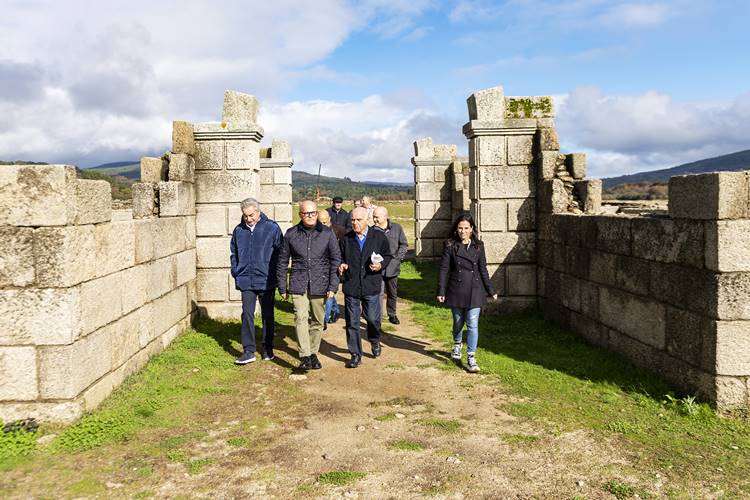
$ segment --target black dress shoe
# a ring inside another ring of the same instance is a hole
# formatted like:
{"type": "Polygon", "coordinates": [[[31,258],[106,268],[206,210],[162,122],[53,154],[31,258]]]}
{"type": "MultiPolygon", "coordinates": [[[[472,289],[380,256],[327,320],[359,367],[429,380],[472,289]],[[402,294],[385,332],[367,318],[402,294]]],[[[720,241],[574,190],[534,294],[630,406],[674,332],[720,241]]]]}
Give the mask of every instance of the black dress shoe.
{"type": "Polygon", "coordinates": [[[304,356],[300,358],[300,364],[298,368],[301,370],[310,370],[312,367],[311,362],[311,358],[308,356],[304,356]]]}
{"type": "Polygon", "coordinates": [[[361,356],[357,354],[352,354],[351,357],[350,361],[349,361],[345,364],[346,368],[354,368],[358,367],[361,361],[361,356]]]}
{"type": "Polygon", "coordinates": [[[400,321],[396,315],[392,316],[389,316],[388,321],[389,319],[389,322],[395,325],[399,325],[400,323],[400,321]]]}
{"type": "Polygon", "coordinates": [[[312,369],[317,370],[322,368],[322,366],[316,354],[312,354],[309,359],[310,359],[310,364],[312,369]]]}
{"type": "Polygon", "coordinates": [[[379,357],[381,353],[381,347],[379,342],[373,342],[372,345],[372,353],[375,358],[379,357]]]}

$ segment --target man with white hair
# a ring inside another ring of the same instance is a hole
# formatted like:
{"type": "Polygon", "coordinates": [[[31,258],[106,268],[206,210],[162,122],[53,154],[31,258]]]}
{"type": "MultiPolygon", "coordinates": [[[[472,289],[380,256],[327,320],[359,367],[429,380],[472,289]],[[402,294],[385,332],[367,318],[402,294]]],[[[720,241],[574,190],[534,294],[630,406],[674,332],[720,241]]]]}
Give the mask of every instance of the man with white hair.
{"type": "Polygon", "coordinates": [[[374,358],[381,354],[381,316],[380,293],[382,285],[382,272],[389,264],[392,257],[387,239],[383,232],[369,228],[367,224],[367,209],[358,206],[351,212],[352,230],[344,236],[340,242],[341,250],[341,263],[339,267],[345,300],[345,311],[347,343],[351,359],[346,364],[346,368],[357,368],[361,362],[362,350],[360,331],[360,315],[363,311],[367,324],[367,332],[374,358]]]}
{"type": "MultiPolygon", "coordinates": [[[[400,273],[400,265],[406,254],[408,247],[408,242],[402,227],[398,224],[390,221],[387,208],[381,206],[375,208],[373,212],[374,228],[381,230],[386,234],[393,258],[383,273],[383,286],[386,297],[386,308],[389,322],[396,325],[400,324],[396,311],[397,303],[397,289],[398,277],[400,273]]],[[[382,298],[383,293],[381,293],[381,302],[382,298]]]]}
{"type": "Polygon", "coordinates": [[[367,210],[367,218],[366,218],[368,225],[372,226],[374,224],[373,217],[374,211],[377,206],[372,202],[372,198],[367,195],[362,196],[360,206],[367,210]]]}
{"type": "Polygon", "coordinates": [[[242,365],[256,361],[256,347],[254,318],[257,299],[260,304],[261,310],[263,349],[262,356],[263,360],[272,360],[274,356],[273,351],[274,327],[274,299],[276,284],[276,272],[278,256],[282,241],[282,233],[278,224],[261,212],[259,202],[253,198],[246,198],[240,204],[242,219],[233,231],[230,243],[230,254],[231,274],[235,281],[235,288],[241,291],[242,303],[241,330],[241,340],[243,347],[243,353],[234,363],[242,365]]]}

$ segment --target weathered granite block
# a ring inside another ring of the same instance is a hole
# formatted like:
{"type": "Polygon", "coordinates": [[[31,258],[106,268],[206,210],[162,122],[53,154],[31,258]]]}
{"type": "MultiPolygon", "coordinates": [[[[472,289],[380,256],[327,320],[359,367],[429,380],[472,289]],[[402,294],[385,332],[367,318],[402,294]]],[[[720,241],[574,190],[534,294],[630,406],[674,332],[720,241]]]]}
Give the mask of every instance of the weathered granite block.
{"type": "Polygon", "coordinates": [[[580,280],[570,275],[563,273],[559,273],[559,300],[562,305],[573,311],[579,312],[581,311],[580,290],[580,280]]]}
{"type": "Polygon", "coordinates": [[[746,272],[741,272],[737,273],[725,273],[716,276],[718,295],[714,300],[716,301],[716,310],[713,316],[718,319],[735,320],[743,319],[750,320],[750,273],[746,272]]]}
{"type": "Polygon", "coordinates": [[[716,275],[709,271],[688,267],[663,263],[651,262],[650,295],[655,299],[669,304],[675,307],[685,309],[716,318],[717,310],[718,284],[716,275]]]}
{"type": "Polygon", "coordinates": [[[539,184],[539,190],[537,198],[537,204],[539,212],[544,213],[562,213],[567,212],[569,202],[569,198],[562,181],[559,179],[542,180],[539,184]]]}
{"type": "Polygon", "coordinates": [[[477,197],[482,199],[493,198],[524,198],[536,195],[536,184],[532,169],[526,166],[483,166],[478,169],[478,188],[477,197]]]}
{"type": "Polygon", "coordinates": [[[196,243],[198,268],[204,269],[207,268],[228,268],[230,265],[230,238],[226,237],[217,237],[213,238],[199,238],[196,243]]]}
{"type": "Polygon", "coordinates": [[[168,177],[169,181],[180,181],[193,183],[195,179],[195,161],[192,155],[172,153],[169,155],[168,172],[168,177]]]}
{"type": "Polygon", "coordinates": [[[750,271],[750,219],[740,220],[710,221],[705,223],[705,266],[709,269],[722,272],[742,271],[746,272],[750,271]]]}
{"type": "Polygon", "coordinates": [[[554,128],[545,127],[537,129],[537,140],[539,151],[555,152],[556,153],[559,151],[560,147],[558,135],[554,128]]]}
{"type": "Polygon", "coordinates": [[[750,407],[750,392],[748,389],[748,383],[746,378],[718,376],[715,380],[714,385],[715,403],[717,408],[721,411],[729,411],[733,409],[746,408],[750,407]]]}
{"type": "MultiPolygon", "coordinates": [[[[590,253],[588,249],[570,247],[566,247],[564,267],[564,271],[567,273],[582,279],[587,279],[589,274],[590,258],[590,253]]],[[[646,280],[646,289],[648,289],[648,280],[646,280]]]]}
{"type": "Polygon", "coordinates": [[[543,213],[538,213],[536,216],[537,234],[538,240],[554,241],[554,218],[552,214],[543,213]]]}
{"type": "Polygon", "coordinates": [[[226,207],[219,205],[196,205],[197,215],[196,222],[198,236],[221,236],[227,234],[227,222],[226,207]]]}
{"type": "Polygon", "coordinates": [[[112,213],[112,206],[111,185],[106,180],[83,180],[79,179],[76,183],[76,216],[74,222],[76,224],[92,224],[110,221],[112,213]]]}
{"type": "Polygon", "coordinates": [[[81,305],[79,287],[56,289],[16,289],[0,290],[0,345],[10,345],[29,344],[42,345],[65,344],[72,342],[80,333],[80,317],[81,305]]]}
{"type": "Polygon", "coordinates": [[[206,302],[200,304],[199,309],[200,316],[216,319],[221,319],[238,320],[241,318],[242,308],[242,304],[237,302],[206,302]]]}
{"type": "Polygon", "coordinates": [[[556,214],[552,216],[553,226],[553,241],[572,247],[579,247],[581,243],[581,224],[582,217],[575,214],[563,213],[565,214],[556,214]]]}
{"type": "Polygon", "coordinates": [[[248,197],[257,196],[259,189],[259,179],[257,174],[252,170],[234,170],[230,172],[212,172],[196,171],[196,202],[201,203],[224,203],[239,202],[248,197]]]}
{"type": "Polygon", "coordinates": [[[292,185],[292,172],[291,165],[288,167],[278,167],[273,169],[274,177],[274,184],[281,184],[292,185]]]}
{"type": "Polygon", "coordinates": [[[173,260],[171,256],[167,256],[153,261],[149,264],[150,268],[148,276],[149,280],[148,289],[149,296],[147,300],[151,301],[166,294],[175,288],[176,278],[176,272],[173,260]]]}
{"type": "Polygon", "coordinates": [[[597,213],[601,210],[602,196],[602,183],[600,179],[591,179],[589,180],[583,180],[575,181],[574,186],[575,191],[581,203],[580,209],[587,214],[593,214],[597,213]]]}
{"type": "Polygon", "coordinates": [[[420,220],[416,221],[415,226],[415,231],[423,238],[430,238],[445,239],[449,237],[452,222],[449,220],[433,219],[428,221],[420,220]]]}
{"type": "Polygon", "coordinates": [[[273,184],[271,185],[260,186],[260,192],[259,201],[265,204],[273,203],[274,201],[291,200],[292,198],[292,186],[288,184],[273,184]]]}
{"type": "Polygon", "coordinates": [[[103,263],[97,262],[95,230],[93,224],[84,226],[42,227],[35,229],[33,238],[34,258],[36,265],[36,282],[39,287],[69,287],[90,279],[96,275],[98,266],[103,263]]]}
{"type": "Polygon", "coordinates": [[[417,140],[413,143],[414,149],[414,156],[417,157],[425,157],[423,158],[433,157],[434,152],[434,148],[432,138],[428,137],[417,140]]]}
{"type": "Polygon", "coordinates": [[[580,246],[589,249],[596,249],[597,241],[598,237],[597,232],[597,223],[596,218],[584,215],[584,216],[579,217],[579,222],[580,246]]]}
{"type": "Polygon", "coordinates": [[[180,286],[196,278],[197,253],[195,249],[190,249],[172,256],[174,260],[175,276],[175,286],[180,286]]]}
{"type": "Polygon", "coordinates": [[[150,275],[151,269],[150,264],[142,264],[125,269],[122,274],[122,281],[127,285],[122,287],[122,298],[121,296],[123,314],[126,314],[140,307],[150,299],[149,294],[150,275]]]}
{"type": "Polygon", "coordinates": [[[290,145],[288,141],[277,139],[272,140],[271,157],[277,159],[291,159],[292,153],[290,145]]]}
{"type": "Polygon", "coordinates": [[[259,102],[255,96],[235,91],[227,90],[224,94],[224,99],[222,121],[228,124],[232,129],[256,125],[257,114],[259,107],[259,102]]]}
{"type": "Polygon", "coordinates": [[[581,313],[590,318],[599,318],[599,286],[589,281],[581,280],[579,285],[580,289],[581,313]]]}
{"type": "MultiPolygon", "coordinates": [[[[417,237],[415,244],[415,250],[416,256],[421,258],[430,257],[437,255],[433,247],[433,239],[417,237]]],[[[442,250],[442,246],[441,248],[438,250],[442,250]]]]}
{"type": "Polygon", "coordinates": [[[551,241],[538,239],[536,245],[537,243],[537,261],[538,265],[544,267],[549,268],[553,268],[553,263],[554,245],[551,241]]]}
{"type": "Polygon", "coordinates": [[[648,342],[642,342],[640,338],[634,338],[628,335],[624,335],[615,329],[608,329],[607,334],[607,348],[620,353],[630,360],[634,364],[639,367],[646,369],[652,369],[661,363],[662,355],[658,349],[660,348],[648,342]]]}
{"type": "Polygon", "coordinates": [[[188,290],[183,286],[172,291],[153,302],[152,313],[151,328],[155,335],[158,336],[167,331],[181,320],[188,315],[186,294],[188,290]]]}
{"type": "Polygon", "coordinates": [[[416,194],[416,199],[420,201],[447,201],[451,199],[451,194],[449,186],[445,183],[417,183],[415,188],[416,194]]]}
{"type": "Polygon", "coordinates": [[[695,366],[702,366],[702,339],[709,320],[704,316],[683,309],[667,306],[666,311],[666,349],[671,355],[695,366]]]}
{"type": "Polygon", "coordinates": [[[483,136],[470,140],[470,151],[472,148],[472,141],[475,151],[474,158],[477,166],[501,166],[506,165],[506,136],[483,136]]]}
{"type": "Polygon", "coordinates": [[[172,153],[181,154],[193,155],[196,153],[194,136],[194,128],[192,123],[184,121],[173,121],[172,128],[172,153]]]}
{"type": "Polygon", "coordinates": [[[158,191],[155,184],[149,183],[137,182],[132,185],[132,193],[133,209],[132,207],[133,218],[136,219],[152,217],[158,214],[158,191]]]}
{"type": "Polygon", "coordinates": [[[280,222],[290,222],[293,220],[292,213],[292,207],[291,203],[281,203],[274,205],[275,209],[275,221],[280,222]]]}
{"type": "Polygon", "coordinates": [[[572,153],[567,155],[566,162],[566,166],[571,176],[575,179],[584,179],[586,175],[586,157],[585,153],[572,153]]]}
{"type": "Polygon", "coordinates": [[[185,245],[186,249],[195,248],[196,234],[196,215],[184,217],[185,237],[185,245]]]}
{"type": "Polygon", "coordinates": [[[507,165],[532,165],[534,156],[533,153],[533,135],[511,135],[507,137],[507,165]]]}
{"type": "Polygon", "coordinates": [[[482,239],[485,244],[486,255],[488,263],[502,264],[507,263],[535,263],[536,259],[535,243],[536,238],[533,232],[491,232],[482,234],[482,239]]]}
{"type": "Polygon", "coordinates": [[[451,219],[451,204],[443,201],[418,201],[416,204],[416,211],[417,219],[425,220],[434,219],[443,219],[447,220],[451,219]]]}
{"type": "Polygon", "coordinates": [[[148,328],[149,324],[146,318],[143,317],[142,309],[139,309],[132,313],[124,316],[106,327],[109,331],[108,335],[111,340],[111,368],[114,369],[118,368],[141,349],[140,342],[141,329],[148,328]]]}
{"type": "Polygon", "coordinates": [[[154,254],[154,226],[158,223],[153,219],[147,219],[143,220],[133,220],[134,238],[134,252],[135,264],[146,262],[152,259],[154,254]]]}
{"type": "Polygon", "coordinates": [[[511,199],[507,200],[507,205],[508,231],[532,231],[536,229],[536,200],[533,198],[527,198],[523,199],[511,199]]]}
{"type": "Polygon", "coordinates": [[[602,286],[599,291],[599,306],[600,320],[606,325],[644,343],[663,350],[665,346],[665,306],[652,300],[646,299],[621,291],[602,286]]]}
{"type": "Polygon", "coordinates": [[[593,345],[602,346],[606,345],[608,341],[608,329],[598,322],[583,314],[571,312],[569,317],[570,323],[570,328],[575,332],[584,338],[593,345]]]}
{"type": "Polygon", "coordinates": [[[540,151],[537,156],[537,162],[538,176],[539,180],[555,178],[556,173],[556,165],[559,154],[555,151],[540,151]]]}
{"type": "Polygon", "coordinates": [[[28,346],[12,346],[10,347],[0,347],[0,379],[2,383],[0,387],[0,400],[34,400],[38,397],[36,359],[36,348],[28,346]]]}
{"type": "Polygon", "coordinates": [[[7,226],[0,226],[0,273],[0,287],[14,286],[19,287],[27,286],[35,282],[35,269],[33,239],[34,230],[30,228],[7,226]]]}
{"type": "Polygon", "coordinates": [[[165,217],[191,215],[195,213],[195,191],[193,183],[178,181],[159,182],[160,217],[165,217]]]}
{"type": "Polygon", "coordinates": [[[704,234],[703,223],[699,221],[683,220],[675,220],[663,218],[636,217],[631,219],[631,228],[633,241],[632,250],[634,256],[666,263],[674,263],[699,268],[703,266],[704,257],[703,246],[704,234]]]}
{"type": "Polygon", "coordinates": [[[59,226],[73,223],[76,215],[76,173],[74,167],[62,165],[4,165],[0,170],[0,225],[21,226],[59,226]]]}
{"type": "Polygon", "coordinates": [[[556,301],[540,298],[538,301],[539,305],[542,310],[543,316],[546,320],[557,324],[562,328],[567,328],[570,324],[571,311],[568,309],[562,306],[556,301]]]}
{"type": "Polygon", "coordinates": [[[535,295],[537,291],[536,288],[537,282],[535,265],[507,265],[505,269],[507,277],[508,288],[507,295],[535,295]]]}
{"type": "Polygon", "coordinates": [[[434,178],[435,182],[445,183],[446,179],[446,172],[448,172],[451,166],[444,165],[434,166],[434,178]]]}
{"type": "Polygon", "coordinates": [[[247,140],[227,140],[225,143],[225,168],[231,170],[249,170],[260,171],[259,144],[253,141],[247,140]]]}
{"type": "Polygon", "coordinates": [[[503,86],[498,86],[476,92],[470,95],[467,101],[468,111],[470,120],[490,121],[495,120],[502,120],[505,116],[505,100],[503,86]]]}
{"type": "Polygon", "coordinates": [[[195,165],[196,171],[205,170],[221,170],[224,168],[225,148],[225,141],[221,140],[207,140],[205,141],[199,141],[195,143],[195,165]]]}
{"type": "Polygon", "coordinates": [[[703,367],[711,373],[722,375],[750,376],[750,321],[714,321],[705,320],[701,323],[703,338],[703,367]]]}
{"type": "Polygon", "coordinates": [[[435,167],[426,165],[419,165],[414,167],[415,182],[420,183],[430,183],[434,182],[434,171],[435,167]]]}
{"type": "Polygon", "coordinates": [[[499,296],[506,294],[506,266],[503,266],[495,264],[489,264],[487,267],[490,280],[499,296]]]}
{"type": "Polygon", "coordinates": [[[107,224],[99,224],[94,227],[94,234],[96,249],[96,277],[108,274],[133,266],[135,262],[135,234],[135,223],[129,220],[120,222],[114,222],[107,224]]]}
{"type": "Polygon", "coordinates": [[[168,165],[164,159],[152,157],[143,157],[140,161],[140,181],[146,183],[157,183],[167,179],[168,165]]]}
{"type": "Polygon", "coordinates": [[[275,168],[270,166],[262,165],[259,172],[260,178],[260,185],[274,184],[274,172],[275,168]]]}
{"type": "Polygon", "coordinates": [[[747,172],[717,172],[702,174],[671,177],[669,183],[669,213],[672,218],[684,218],[710,220],[746,218],[750,215],[748,177],[747,172]]]}
{"type": "Polygon", "coordinates": [[[477,203],[480,216],[477,222],[481,231],[507,231],[507,202],[504,200],[482,200],[477,203]]]}
{"type": "Polygon", "coordinates": [[[122,297],[121,288],[123,284],[123,273],[115,273],[83,283],[80,287],[81,321],[81,333],[85,335],[96,330],[122,316],[122,297]]]}
{"type": "Polygon", "coordinates": [[[596,216],[597,234],[597,248],[604,251],[625,255],[631,255],[632,242],[631,227],[632,217],[620,216],[596,216]]]}
{"type": "Polygon", "coordinates": [[[39,362],[40,394],[42,398],[55,399],[67,399],[74,398],[93,382],[106,373],[111,370],[111,333],[109,329],[103,328],[69,345],[44,347],[38,349],[39,362]]]}
{"type": "Polygon", "coordinates": [[[153,257],[155,259],[183,251],[187,248],[187,241],[188,233],[186,229],[187,221],[188,217],[168,217],[155,219],[152,224],[153,236],[153,246],[154,250],[153,257]]]}

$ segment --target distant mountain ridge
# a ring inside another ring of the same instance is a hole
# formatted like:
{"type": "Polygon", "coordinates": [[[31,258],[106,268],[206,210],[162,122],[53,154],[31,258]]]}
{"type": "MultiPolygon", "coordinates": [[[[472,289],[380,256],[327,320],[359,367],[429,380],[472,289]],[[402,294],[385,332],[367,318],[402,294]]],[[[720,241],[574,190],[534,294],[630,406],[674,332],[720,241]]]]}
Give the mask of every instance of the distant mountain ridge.
{"type": "Polygon", "coordinates": [[[633,184],[647,182],[668,182],[669,178],[673,176],[719,171],[727,171],[750,170],[750,149],[733,153],[687,163],[670,168],[643,172],[627,175],[602,179],[604,189],[610,188],[624,184],[633,184]]]}

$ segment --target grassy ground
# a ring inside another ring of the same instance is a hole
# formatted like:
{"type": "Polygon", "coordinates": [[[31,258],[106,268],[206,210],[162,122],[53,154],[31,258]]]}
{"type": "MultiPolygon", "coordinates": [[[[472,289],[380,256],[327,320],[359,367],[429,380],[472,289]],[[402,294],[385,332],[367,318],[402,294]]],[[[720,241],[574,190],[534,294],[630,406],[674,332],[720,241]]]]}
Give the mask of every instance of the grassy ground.
{"type": "MultiPolygon", "coordinates": [[[[725,418],[715,415],[707,405],[697,403],[689,396],[676,396],[667,384],[656,377],[635,367],[625,359],[589,345],[584,340],[545,321],[537,314],[518,316],[481,316],[478,358],[483,372],[498,375],[505,386],[522,399],[503,408],[513,415],[544,423],[554,432],[588,428],[608,439],[614,439],[630,452],[641,471],[667,476],[685,489],[671,492],[677,496],[687,495],[691,484],[702,484],[720,495],[724,493],[731,497],[747,497],[750,493],[750,420],[746,418],[725,418]]],[[[450,344],[451,319],[447,308],[437,306],[435,299],[436,267],[434,263],[416,264],[406,262],[402,267],[399,295],[414,302],[413,311],[415,319],[435,337],[450,344]]],[[[638,493],[625,484],[613,484],[609,490],[618,497],[638,493]]]]}

